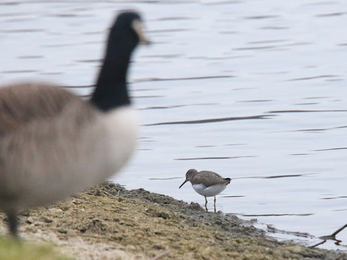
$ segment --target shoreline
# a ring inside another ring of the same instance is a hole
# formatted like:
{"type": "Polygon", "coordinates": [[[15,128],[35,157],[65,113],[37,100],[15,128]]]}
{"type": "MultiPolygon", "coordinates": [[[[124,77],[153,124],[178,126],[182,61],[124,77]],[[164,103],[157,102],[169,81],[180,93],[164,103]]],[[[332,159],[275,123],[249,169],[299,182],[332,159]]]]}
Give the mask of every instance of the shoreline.
{"type": "MultiPolygon", "coordinates": [[[[290,242],[280,242],[266,235],[266,232],[252,226],[256,222],[243,220],[231,214],[207,212],[197,203],[188,203],[174,199],[168,196],[149,192],[143,189],[127,190],[118,184],[107,182],[55,205],[28,211],[20,216],[20,233],[24,240],[36,243],[53,243],[55,250],[71,259],[253,259],[347,259],[347,254],[340,251],[311,248],[290,242]]],[[[5,231],[4,214],[0,213],[0,230],[3,235],[5,231]]]]}

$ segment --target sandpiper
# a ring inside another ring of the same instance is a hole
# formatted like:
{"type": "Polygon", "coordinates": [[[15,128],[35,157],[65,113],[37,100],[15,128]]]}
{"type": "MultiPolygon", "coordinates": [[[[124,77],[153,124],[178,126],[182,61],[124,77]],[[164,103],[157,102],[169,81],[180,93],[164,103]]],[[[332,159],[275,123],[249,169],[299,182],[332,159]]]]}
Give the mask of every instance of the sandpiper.
{"type": "Polygon", "coordinates": [[[190,181],[194,190],[199,194],[205,197],[205,208],[208,212],[207,205],[207,197],[210,197],[214,196],[214,212],[216,212],[216,195],[222,192],[231,181],[231,178],[224,178],[218,174],[214,172],[210,171],[201,171],[199,172],[195,169],[189,169],[186,174],[186,180],[181,184],[179,188],[181,188],[186,182],[190,181]]]}

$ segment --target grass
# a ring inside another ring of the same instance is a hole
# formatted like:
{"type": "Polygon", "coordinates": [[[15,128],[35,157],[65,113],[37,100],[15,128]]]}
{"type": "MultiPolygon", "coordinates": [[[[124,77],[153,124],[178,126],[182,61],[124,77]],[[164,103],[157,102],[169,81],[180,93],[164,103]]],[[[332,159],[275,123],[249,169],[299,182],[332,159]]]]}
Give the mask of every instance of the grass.
{"type": "Polygon", "coordinates": [[[63,256],[56,251],[53,245],[45,245],[29,242],[19,242],[9,238],[0,237],[0,259],[5,260],[45,260],[49,259],[52,260],[67,260],[70,258],[63,256]]]}

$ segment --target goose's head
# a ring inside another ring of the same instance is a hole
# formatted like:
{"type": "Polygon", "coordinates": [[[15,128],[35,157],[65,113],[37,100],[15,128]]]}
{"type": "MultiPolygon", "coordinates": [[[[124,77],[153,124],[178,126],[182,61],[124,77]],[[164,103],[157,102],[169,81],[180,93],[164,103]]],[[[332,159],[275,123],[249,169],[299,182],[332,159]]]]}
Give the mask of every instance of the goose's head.
{"type": "Polygon", "coordinates": [[[137,12],[131,11],[123,11],[116,17],[115,21],[110,29],[108,37],[106,50],[102,66],[96,83],[96,87],[91,99],[91,101],[96,107],[105,112],[106,112],[118,107],[130,104],[130,99],[127,88],[127,73],[132,53],[138,44],[150,44],[144,34],[144,28],[141,17],[137,12]]]}
{"type": "Polygon", "coordinates": [[[147,38],[144,33],[144,28],[141,16],[137,12],[133,11],[124,11],[118,15],[113,25],[110,30],[108,42],[108,53],[109,57],[113,56],[113,50],[115,55],[119,55],[116,50],[118,50],[112,46],[122,46],[122,51],[126,53],[132,52],[138,44],[148,45],[150,42],[147,38]]]}

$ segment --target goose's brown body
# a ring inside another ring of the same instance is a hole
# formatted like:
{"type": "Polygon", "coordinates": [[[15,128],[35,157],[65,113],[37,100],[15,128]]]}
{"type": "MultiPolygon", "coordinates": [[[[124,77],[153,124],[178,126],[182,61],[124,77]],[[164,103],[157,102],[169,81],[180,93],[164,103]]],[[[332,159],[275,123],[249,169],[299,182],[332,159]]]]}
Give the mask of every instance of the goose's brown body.
{"type": "Polygon", "coordinates": [[[117,172],[127,161],[135,147],[136,133],[136,121],[132,115],[133,111],[129,106],[105,113],[101,112],[89,103],[84,101],[72,94],[55,86],[39,83],[25,83],[0,88],[0,140],[0,210],[17,212],[32,207],[54,202],[71,195],[101,181],[117,172]]]}

